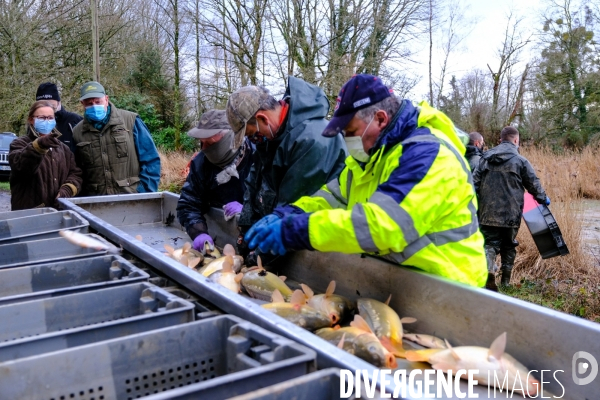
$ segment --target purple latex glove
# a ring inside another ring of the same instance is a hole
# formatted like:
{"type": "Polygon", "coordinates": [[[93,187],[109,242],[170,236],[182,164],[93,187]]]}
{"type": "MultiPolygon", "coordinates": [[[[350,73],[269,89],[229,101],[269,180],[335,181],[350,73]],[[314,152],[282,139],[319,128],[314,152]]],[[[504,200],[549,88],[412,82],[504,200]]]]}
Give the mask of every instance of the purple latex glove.
{"type": "Polygon", "coordinates": [[[205,243],[208,242],[211,246],[213,250],[214,248],[214,242],[211,236],[205,233],[203,233],[199,235],[194,239],[192,247],[196,250],[205,254],[205,243]]]}
{"type": "Polygon", "coordinates": [[[226,221],[230,220],[232,218],[237,214],[241,213],[243,206],[243,205],[236,201],[233,201],[223,206],[224,212],[224,216],[226,221]]]}

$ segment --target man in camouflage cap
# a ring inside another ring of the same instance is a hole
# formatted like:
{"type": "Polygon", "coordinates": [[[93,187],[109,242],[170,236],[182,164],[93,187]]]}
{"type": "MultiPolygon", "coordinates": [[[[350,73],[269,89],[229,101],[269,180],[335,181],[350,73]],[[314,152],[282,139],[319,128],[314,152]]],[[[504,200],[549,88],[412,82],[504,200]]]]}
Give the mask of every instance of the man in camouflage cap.
{"type": "MultiPolygon", "coordinates": [[[[236,134],[242,134],[256,145],[256,155],[254,165],[247,180],[247,189],[245,194],[243,207],[238,224],[241,233],[238,239],[238,250],[243,256],[249,253],[243,238],[244,234],[252,225],[263,217],[272,213],[275,207],[291,203],[303,196],[312,194],[329,181],[336,179],[345,166],[346,147],[341,136],[331,140],[321,135],[328,122],[325,118],[329,109],[329,103],[322,89],[290,76],[287,89],[282,100],[277,100],[264,88],[256,86],[242,87],[231,95],[227,104],[227,117],[230,125],[236,134]]],[[[252,263],[253,259],[247,261],[252,263]]]]}
{"type": "Polygon", "coordinates": [[[191,162],[190,171],[183,186],[177,206],[177,214],[179,221],[193,241],[193,248],[204,253],[206,242],[214,246],[213,238],[209,235],[208,228],[204,215],[211,207],[224,208],[225,219],[230,219],[241,212],[245,188],[244,181],[251,170],[253,149],[249,141],[241,134],[234,134],[230,127],[224,110],[209,110],[201,116],[197,126],[189,131],[187,135],[199,139],[201,146],[201,152],[196,155],[191,162]]]}

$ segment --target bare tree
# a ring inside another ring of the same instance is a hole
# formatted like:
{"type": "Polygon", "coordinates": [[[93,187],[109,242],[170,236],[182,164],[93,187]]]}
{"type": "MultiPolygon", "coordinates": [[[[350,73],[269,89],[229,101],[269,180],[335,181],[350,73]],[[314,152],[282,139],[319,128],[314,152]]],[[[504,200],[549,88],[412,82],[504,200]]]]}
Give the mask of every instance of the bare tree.
{"type": "MultiPolygon", "coordinates": [[[[472,30],[472,23],[467,19],[465,6],[459,1],[447,3],[445,19],[440,24],[440,39],[441,37],[440,49],[442,57],[440,68],[439,76],[435,84],[436,90],[435,98],[432,92],[430,92],[431,104],[437,106],[440,104],[441,98],[445,88],[444,86],[450,62],[450,58],[456,51],[459,46],[472,30]]],[[[432,91],[432,87],[430,82],[430,91],[432,91]]]]}
{"type": "Polygon", "coordinates": [[[185,117],[184,102],[181,95],[184,91],[181,74],[182,70],[181,52],[183,39],[186,34],[183,7],[180,0],[154,0],[157,7],[156,21],[154,21],[164,36],[167,44],[171,61],[171,69],[173,76],[172,102],[173,106],[173,121],[175,148],[180,150],[181,146],[181,133],[184,126],[185,117]]]}
{"type": "Polygon", "coordinates": [[[227,57],[231,58],[236,68],[239,72],[242,86],[258,84],[258,71],[260,51],[263,38],[264,17],[267,6],[267,0],[240,1],[236,0],[206,0],[204,3],[203,22],[206,28],[206,39],[212,46],[221,47],[224,51],[227,57]]]}
{"type": "Polygon", "coordinates": [[[429,57],[428,62],[429,72],[428,76],[429,80],[429,101],[431,105],[434,105],[433,84],[432,68],[433,54],[433,42],[434,22],[433,24],[434,16],[433,9],[434,4],[434,0],[428,0],[429,2],[428,28],[429,34],[429,57]]]}
{"type": "MultiPolygon", "coordinates": [[[[515,98],[513,102],[513,106],[512,111],[508,117],[505,125],[510,125],[519,118],[519,119],[523,119],[523,101],[528,72],[529,72],[529,64],[527,64],[521,76],[518,89],[515,98]]],[[[507,107],[508,105],[508,95],[507,97],[507,107]]]]}
{"type": "Polygon", "coordinates": [[[500,107],[500,100],[503,84],[508,84],[508,88],[506,96],[510,96],[510,81],[509,77],[514,73],[513,69],[519,61],[519,54],[522,49],[530,43],[530,37],[525,37],[521,32],[520,25],[525,18],[518,17],[511,11],[508,15],[503,41],[498,51],[499,61],[498,66],[494,69],[488,66],[493,82],[492,115],[490,124],[492,132],[499,132],[505,120],[501,115],[502,112],[507,113],[506,106],[500,107]]]}

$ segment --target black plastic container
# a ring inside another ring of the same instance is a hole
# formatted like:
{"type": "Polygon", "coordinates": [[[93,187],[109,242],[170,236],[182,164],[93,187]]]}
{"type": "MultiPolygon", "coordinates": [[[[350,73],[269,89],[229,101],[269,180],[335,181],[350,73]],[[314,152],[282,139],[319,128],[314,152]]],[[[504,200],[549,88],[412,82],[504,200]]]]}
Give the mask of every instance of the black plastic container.
{"type": "Polygon", "coordinates": [[[556,221],[549,209],[546,205],[541,205],[535,201],[530,194],[525,193],[525,204],[523,218],[543,259],[569,254],[569,251],[556,221]]]}

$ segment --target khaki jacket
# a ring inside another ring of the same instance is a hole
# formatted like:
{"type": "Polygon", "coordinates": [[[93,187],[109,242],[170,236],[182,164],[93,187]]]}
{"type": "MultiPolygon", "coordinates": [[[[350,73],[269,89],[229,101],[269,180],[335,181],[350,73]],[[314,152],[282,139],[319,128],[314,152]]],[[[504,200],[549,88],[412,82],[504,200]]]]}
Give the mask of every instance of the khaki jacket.
{"type": "Polygon", "coordinates": [[[77,124],[73,130],[73,137],[76,144],[76,160],[83,172],[83,184],[82,195],[86,196],[116,194],[137,193],[137,187],[139,180],[140,167],[135,145],[133,131],[135,120],[138,114],[116,108],[111,102],[111,114],[108,122],[100,132],[86,119],[77,124]]]}

